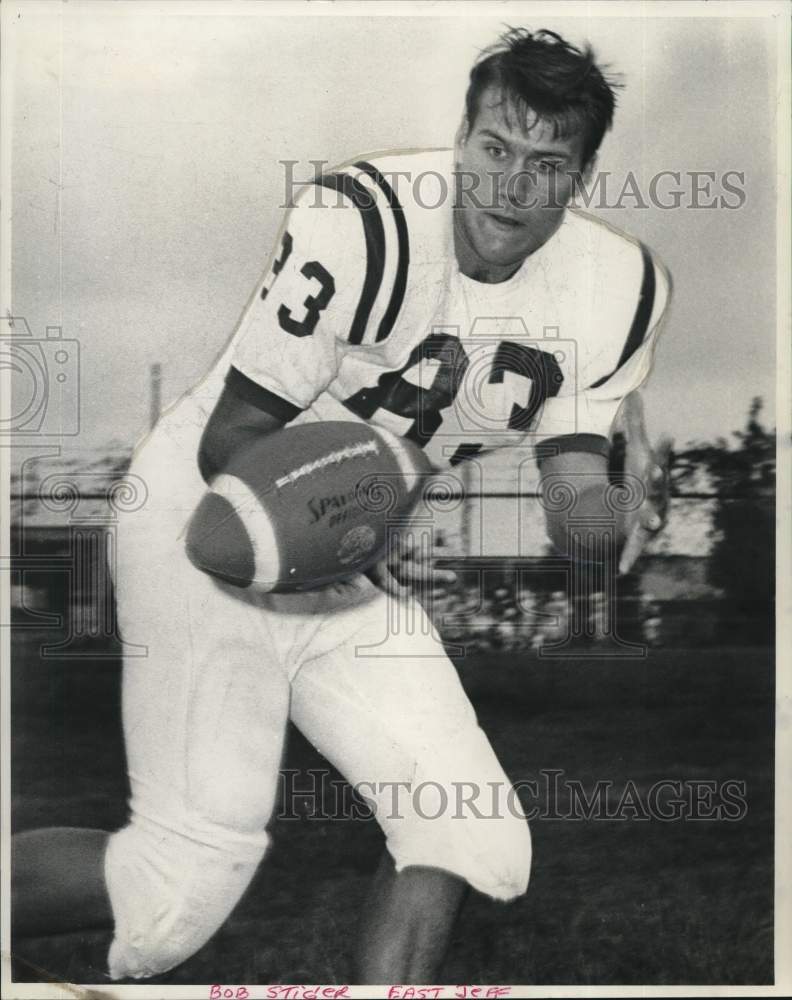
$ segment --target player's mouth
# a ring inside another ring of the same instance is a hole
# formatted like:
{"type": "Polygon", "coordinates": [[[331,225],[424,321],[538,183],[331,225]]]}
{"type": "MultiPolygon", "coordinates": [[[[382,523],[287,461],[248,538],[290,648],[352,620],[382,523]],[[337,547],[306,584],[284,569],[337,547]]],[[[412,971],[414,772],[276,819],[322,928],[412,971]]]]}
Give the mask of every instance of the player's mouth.
{"type": "Polygon", "coordinates": [[[505,232],[515,232],[523,228],[524,223],[520,222],[509,216],[498,214],[491,212],[484,212],[485,216],[489,219],[491,224],[498,230],[505,232]]]}

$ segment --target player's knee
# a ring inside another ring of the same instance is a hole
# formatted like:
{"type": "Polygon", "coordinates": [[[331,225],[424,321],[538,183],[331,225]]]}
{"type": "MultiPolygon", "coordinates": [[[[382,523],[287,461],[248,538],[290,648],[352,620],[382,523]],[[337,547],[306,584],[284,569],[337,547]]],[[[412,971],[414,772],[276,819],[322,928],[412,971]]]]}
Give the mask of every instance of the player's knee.
{"type": "Polygon", "coordinates": [[[531,865],[531,841],[529,827],[516,798],[507,783],[492,782],[495,792],[480,799],[474,793],[481,790],[474,783],[454,782],[447,784],[426,782],[412,789],[411,807],[403,817],[386,817],[380,820],[388,839],[388,847],[398,870],[417,865],[442,868],[464,879],[475,889],[495,899],[510,900],[523,894],[527,889],[531,865]]]}
{"type": "Polygon", "coordinates": [[[505,785],[475,812],[472,803],[465,813],[463,833],[454,833],[462,842],[456,851],[464,858],[465,876],[475,889],[495,899],[506,901],[524,894],[527,889],[530,874],[532,850],[529,826],[515,797],[511,795],[509,786],[505,785]]]}
{"type": "Polygon", "coordinates": [[[268,837],[263,830],[252,837],[215,829],[206,824],[197,824],[194,829],[176,831],[135,819],[131,824],[110,838],[105,861],[105,874],[115,922],[115,936],[107,959],[111,978],[145,978],[166,972],[189,958],[209,940],[230,914],[249,883],[267,847],[268,837]]]}
{"type": "Polygon", "coordinates": [[[478,888],[493,898],[506,901],[517,897],[526,893],[530,876],[532,852],[530,831],[526,819],[521,815],[507,813],[505,817],[493,824],[495,832],[488,837],[488,868],[491,874],[478,888]]]}

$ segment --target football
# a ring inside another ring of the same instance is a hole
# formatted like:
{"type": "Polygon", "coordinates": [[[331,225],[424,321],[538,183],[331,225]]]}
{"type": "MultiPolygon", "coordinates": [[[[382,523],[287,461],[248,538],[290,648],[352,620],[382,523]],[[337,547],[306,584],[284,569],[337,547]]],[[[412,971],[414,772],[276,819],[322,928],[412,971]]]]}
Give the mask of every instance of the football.
{"type": "Polygon", "coordinates": [[[187,528],[186,549],[191,562],[201,570],[236,586],[275,592],[310,590],[354,574],[377,562],[386,547],[389,527],[404,521],[416,503],[431,465],[419,447],[382,429],[358,422],[335,421],[306,424],[273,432],[238,452],[220,475],[216,475],[194,513],[187,528]]]}

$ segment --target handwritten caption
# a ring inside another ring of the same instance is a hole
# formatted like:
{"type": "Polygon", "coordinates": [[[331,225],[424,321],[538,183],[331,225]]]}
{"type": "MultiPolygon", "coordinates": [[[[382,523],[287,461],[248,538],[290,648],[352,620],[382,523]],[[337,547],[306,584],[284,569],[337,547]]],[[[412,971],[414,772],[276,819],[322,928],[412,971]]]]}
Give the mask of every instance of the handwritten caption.
{"type": "MultiPolygon", "coordinates": [[[[251,986],[212,984],[207,1000],[344,1000],[352,997],[349,986],[288,985],[251,986]]],[[[475,985],[431,986],[391,985],[387,987],[386,1000],[493,1000],[511,996],[511,986],[479,986],[475,985]]]]}

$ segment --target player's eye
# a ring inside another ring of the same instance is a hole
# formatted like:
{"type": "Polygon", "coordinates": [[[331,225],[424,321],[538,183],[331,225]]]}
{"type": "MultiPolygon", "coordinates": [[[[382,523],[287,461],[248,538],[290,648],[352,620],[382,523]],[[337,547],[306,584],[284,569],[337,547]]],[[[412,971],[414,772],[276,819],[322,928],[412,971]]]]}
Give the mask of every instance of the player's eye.
{"type": "Polygon", "coordinates": [[[489,145],[485,149],[493,160],[502,160],[506,156],[506,152],[503,147],[495,145],[489,145]]]}
{"type": "Polygon", "coordinates": [[[557,171],[560,167],[562,161],[558,160],[550,160],[545,159],[538,161],[537,166],[539,171],[546,174],[557,171]]]}

